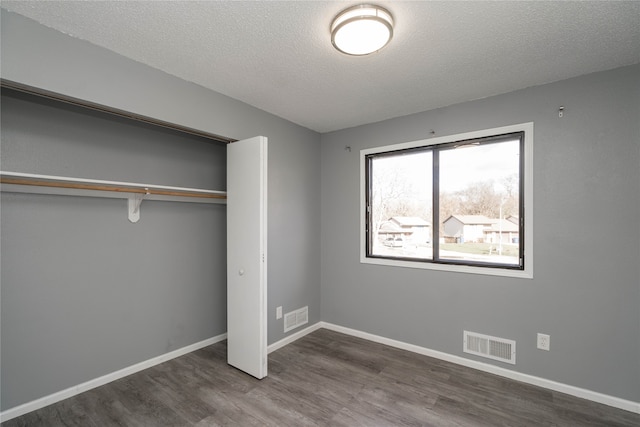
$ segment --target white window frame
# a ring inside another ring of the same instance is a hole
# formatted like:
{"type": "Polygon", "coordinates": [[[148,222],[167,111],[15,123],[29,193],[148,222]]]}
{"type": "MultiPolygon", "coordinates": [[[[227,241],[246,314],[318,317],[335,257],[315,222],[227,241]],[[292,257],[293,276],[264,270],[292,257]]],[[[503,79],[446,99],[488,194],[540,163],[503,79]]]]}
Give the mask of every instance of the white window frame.
{"type": "Polygon", "coordinates": [[[464,133],[396,144],[360,150],[360,263],[369,264],[422,269],[499,276],[533,279],[533,134],[534,122],[519,124],[464,133]],[[413,148],[449,143],[466,140],[488,137],[515,132],[524,132],[524,170],[522,175],[524,179],[524,212],[526,212],[524,228],[524,246],[525,262],[523,270],[516,270],[500,268],[445,264],[374,257],[367,257],[366,204],[367,185],[366,180],[366,159],[368,155],[413,148]]]}

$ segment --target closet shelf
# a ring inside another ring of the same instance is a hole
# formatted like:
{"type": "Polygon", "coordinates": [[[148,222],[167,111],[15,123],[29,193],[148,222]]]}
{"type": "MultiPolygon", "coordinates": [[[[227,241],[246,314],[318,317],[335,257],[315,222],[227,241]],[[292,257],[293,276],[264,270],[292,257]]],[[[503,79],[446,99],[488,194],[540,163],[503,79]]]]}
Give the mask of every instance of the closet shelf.
{"type": "Polygon", "coordinates": [[[220,191],[137,183],[76,178],[57,176],[0,171],[0,188],[2,192],[63,195],[74,196],[95,197],[128,199],[129,209],[129,220],[136,223],[139,218],[139,208],[142,200],[152,200],[197,203],[213,203],[226,204],[226,191],[220,191]]]}

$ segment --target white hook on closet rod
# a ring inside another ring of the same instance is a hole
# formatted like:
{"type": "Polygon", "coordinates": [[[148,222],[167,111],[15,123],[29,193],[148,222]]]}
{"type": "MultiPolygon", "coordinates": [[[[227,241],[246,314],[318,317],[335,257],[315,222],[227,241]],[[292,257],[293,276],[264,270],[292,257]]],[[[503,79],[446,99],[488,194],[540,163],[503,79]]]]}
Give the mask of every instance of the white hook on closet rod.
{"type": "Polygon", "coordinates": [[[128,218],[130,222],[135,223],[140,219],[140,206],[145,196],[150,194],[149,189],[145,188],[146,193],[142,194],[134,194],[128,198],[128,218]]]}

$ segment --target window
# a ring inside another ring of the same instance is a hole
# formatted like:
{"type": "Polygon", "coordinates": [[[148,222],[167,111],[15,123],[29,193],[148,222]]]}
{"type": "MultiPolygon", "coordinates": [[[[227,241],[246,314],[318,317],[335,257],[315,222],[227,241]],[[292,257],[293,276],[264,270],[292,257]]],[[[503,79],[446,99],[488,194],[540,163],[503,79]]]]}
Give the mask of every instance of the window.
{"type": "Polygon", "coordinates": [[[533,123],[517,125],[370,149],[361,150],[362,198],[361,262],[368,263],[522,277],[532,277],[531,219],[526,215],[532,209],[532,145],[533,123]]]}

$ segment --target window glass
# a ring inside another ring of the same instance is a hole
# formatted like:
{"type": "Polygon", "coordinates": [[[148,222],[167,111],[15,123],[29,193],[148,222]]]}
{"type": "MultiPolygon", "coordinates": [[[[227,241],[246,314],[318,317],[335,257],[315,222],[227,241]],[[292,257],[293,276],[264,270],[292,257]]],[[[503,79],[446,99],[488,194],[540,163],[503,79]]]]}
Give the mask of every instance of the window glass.
{"type": "Polygon", "coordinates": [[[519,171],[520,139],[514,139],[504,142],[479,144],[468,144],[441,150],[439,154],[439,229],[441,238],[439,257],[443,260],[455,260],[513,265],[519,265],[520,256],[519,245],[519,205],[519,171]]]}
{"type": "Polygon", "coordinates": [[[431,233],[432,221],[432,151],[416,151],[374,157],[371,161],[372,180],[371,191],[371,255],[405,258],[432,259],[431,233]]]}

